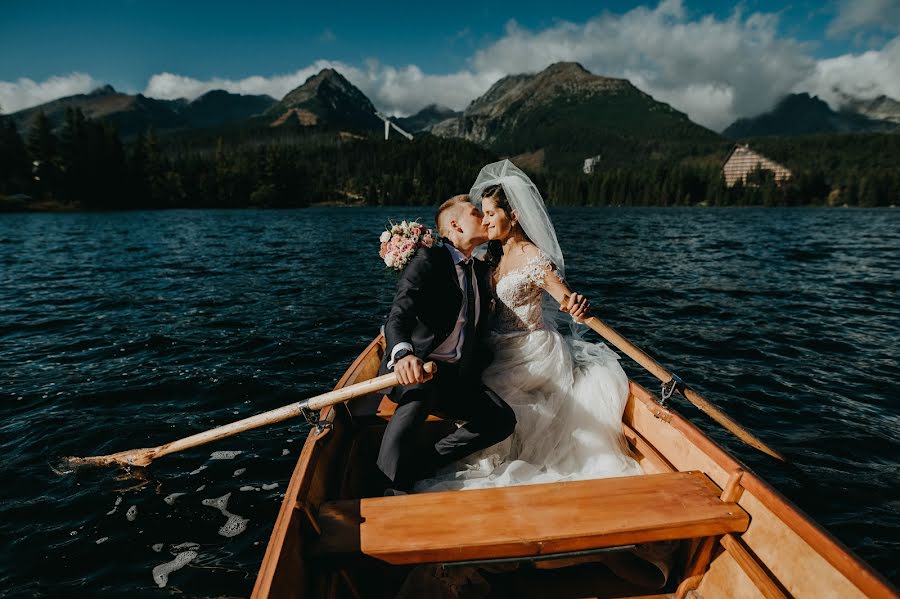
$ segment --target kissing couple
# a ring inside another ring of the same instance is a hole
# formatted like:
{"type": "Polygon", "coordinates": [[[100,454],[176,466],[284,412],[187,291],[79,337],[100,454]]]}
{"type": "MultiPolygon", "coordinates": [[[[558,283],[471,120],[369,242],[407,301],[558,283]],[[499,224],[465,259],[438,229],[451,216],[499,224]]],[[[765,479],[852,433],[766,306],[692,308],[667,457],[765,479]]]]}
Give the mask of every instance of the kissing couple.
{"type": "Polygon", "coordinates": [[[618,362],[619,356],[604,344],[582,341],[573,324],[587,316],[590,303],[583,295],[572,292],[566,282],[563,255],[541,194],[528,176],[507,159],[483,167],[468,195],[458,195],[441,204],[434,220],[444,243],[418,249],[402,272],[384,330],[386,349],[380,373],[396,372],[400,383],[387,394],[398,405],[386,428],[376,463],[387,479],[385,495],[516,485],[642,474],[640,467],[627,453],[620,428],[628,393],[628,379],[618,362]],[[420,431],[429,413],[460,422],[454,431],[432,444],[420,444],[420,431]],[[483,261],[472,257],[476,249],[490,240],[502,248],[502,257],[483,261]],[[423,364],[430,359],[438,364],[434,377],[426,381],[423,364]],[[558,332],[565,320],[572,328],[566,335],[558,332]],[[552,298],[569,298],[562,306],[552,298]]]}

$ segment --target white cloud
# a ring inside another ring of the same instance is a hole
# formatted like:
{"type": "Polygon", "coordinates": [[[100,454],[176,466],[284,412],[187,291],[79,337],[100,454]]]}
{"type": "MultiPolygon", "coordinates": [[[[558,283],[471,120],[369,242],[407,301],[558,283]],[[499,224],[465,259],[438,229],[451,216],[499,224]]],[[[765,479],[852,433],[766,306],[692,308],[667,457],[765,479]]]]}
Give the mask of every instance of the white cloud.
{"type": "Polygon", "coordinates": [[[14,82],[6,81],[0,81],[0,109],[6,114],[44,103],[61,97],[89,92],[102,84],[87,74],[75,72],[64,76],[54,76],[39,82],[26,78],[21,78],[14,82]]]}
{"type": "Polygon", "coordinates": [[[301,84],[308,78],[324,68],[331,67],[341,70],[347,68],[347,65],[322,60],[290,74],[273,76],[274,77],[252,76],[241,79],[216,78],[201,80],[168,72],[152,75],[143,93],[147,96],[162,99],[186,98],[192,100],[209,91],[218,89],[241,94],[266,94],[278,99],[301,84]]]}
{"type": "Polygon", "coordinates": [[[839,0],[837,8],[837,14],[828,27],[827,34],[831,37],[843,37],[855,32],[877,30],[893,33],[900,31],[900,0],[839,0]]]}
{"type": "Polygon", "coordinates": [[[900,100],[900,35],[886,44],[881,50],[872,50],[859,54],[848,54],[819,61],[814,72],[796,86],[797,91],[808,91],[817,95],[836,109],[841,105],[841,93],[869,100],[882,94],[900,100]]]}

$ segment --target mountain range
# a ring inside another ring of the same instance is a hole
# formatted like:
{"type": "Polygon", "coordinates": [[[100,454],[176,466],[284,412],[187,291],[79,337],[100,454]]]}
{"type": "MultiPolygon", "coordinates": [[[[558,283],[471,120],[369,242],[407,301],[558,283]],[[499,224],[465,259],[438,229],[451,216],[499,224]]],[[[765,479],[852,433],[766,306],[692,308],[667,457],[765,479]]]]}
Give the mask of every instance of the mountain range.
{"type": "Polygon", "coordinates": [[[64,121],[67,108],[78,108],[89,118],[108,122],[115,126],[123,137],[128,138],[152,128],[158,131],[205,128],[248,119],[263,112],[276,104],[276,100],[266,95],[239,95],[220,90],[210,91],[191,101],[185,99],[171,100],[161,100],[147,97],[141,94],[132,95],[118,92],[112,86],[106,85],[89,93],[70,96],[16,112],[10,116],[21,132],[27,130],[41,111],[46,115],[54,128],[60,128],[64,121]]]}
{"type": "MultiPolygon", "coordinates": [[[[461,112],[432,103],[414,115],[392,119],[402,128],[413,133],[469,140],[502,155],[511,156],[531,169],[577,170],[589,156],[606,166],[625,166],[717,152],[724,142],[722,136],[691,121],[687,115],[639,90],[627,80],[594,75],[578,63],[556,63],[537,73],[504,76],[461,112]]],[[[278,100],[267,95],[242,95],[214,89],[193,100],[162,100],[121,93],[106,85],[88,94],[72,95],[9,115],[23,134],[41,111],[47,115],[54,129],[62,127],[67,108],[78,108],[89,118],[111,122],[126,140],[151,127],[159,133],[178,131],[188,135],[197,130],[215,132],[216,128],[226,127],[262,130],[284,129],[288,135],[309,131],[378,137],[384,126],[369,98],[334,69],[324,69],[278,100]]],[[[734,122],[721,134],[728,138],[844,132],[900,132],[900,102],[884,96],[867,101],[844,95],[842,107],[835,111],[823,100],[805,93],[786,96],[769,112],[734,122]]]]}

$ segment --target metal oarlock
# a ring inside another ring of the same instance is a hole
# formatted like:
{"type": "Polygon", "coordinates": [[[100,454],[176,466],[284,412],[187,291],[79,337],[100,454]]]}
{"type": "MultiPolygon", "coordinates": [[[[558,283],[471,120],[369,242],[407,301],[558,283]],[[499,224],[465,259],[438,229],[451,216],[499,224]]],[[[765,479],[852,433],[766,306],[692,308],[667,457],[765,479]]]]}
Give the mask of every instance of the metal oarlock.
{"type": "Polygon", "coordinates": [[[685,384],[682,379],[672,372],[672,378],[668,381],[661,383],[661,400],[658,402],[660,406],[664,407],[667,400],[671,398],[675,391],[683,391],[685,387],[685,384]]]}
{"type": "Polygon", "coordinates": [[[324,423],[320,422],[320,411],[309,409],[304,403],[300,405],[300,410],[302,414],[311,427],[315,427],[318,433],[320,433],[333,425],[330,423],[324,423]]]}

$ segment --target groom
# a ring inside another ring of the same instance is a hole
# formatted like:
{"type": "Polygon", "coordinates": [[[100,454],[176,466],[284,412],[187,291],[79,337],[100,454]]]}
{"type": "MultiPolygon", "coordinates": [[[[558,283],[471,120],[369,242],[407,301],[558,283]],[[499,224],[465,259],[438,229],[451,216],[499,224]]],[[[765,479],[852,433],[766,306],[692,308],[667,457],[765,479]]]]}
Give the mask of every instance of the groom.
{"type": "Polygon", "coordinates": [[[503,440],[513,432],[516,422],[512,409],[501,399],[481,385],[481,373],[492,358],[485,341],[491,294],[487,264],[470,257],[475,247],[488,241],[480,210],[470,202],[468,195],[458,195],[444,202],[437,211],[436,224],[444,242],[442,246],[419,249],[402,273],[385,327],[386,353],[379,374],[394,370],[401,384],[389,391],[389,396],[398,406],[385,431],[377,461],[378,466],[391,482],[390,495],[407,490],[413,482],[452,462],[503,440]],[[421,426],[430,413],[466,422],[450,434],[423,450],[417,442],[421,426]],[[437,374],[426,383],[422,366],[427,359],[437,362],[437,374]]]}

